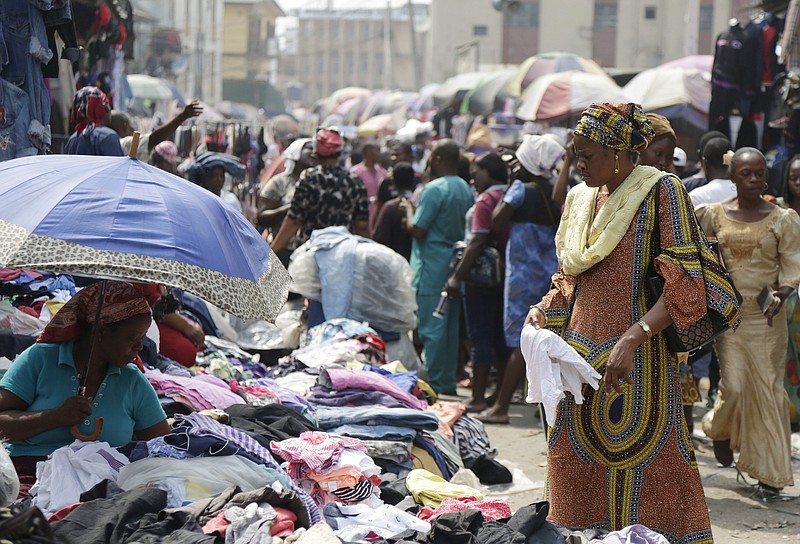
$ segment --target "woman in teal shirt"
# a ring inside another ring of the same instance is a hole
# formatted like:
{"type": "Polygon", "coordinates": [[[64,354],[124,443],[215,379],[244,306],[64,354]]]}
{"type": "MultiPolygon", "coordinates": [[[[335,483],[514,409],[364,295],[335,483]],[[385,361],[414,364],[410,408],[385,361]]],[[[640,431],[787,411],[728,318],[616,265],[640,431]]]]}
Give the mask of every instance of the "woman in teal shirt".
{"type": "Polygon", "coordinates": [[[18,357],[0,381],[0,433],[8,442],[7,446],[20,478],[21,494],[35,483],[35,464],[57,449],[75,441],[69,427],[75,426],[80,433],[116,447],[126,444],[135,436],[139,439],[146,440],[167,434],[170,430],[155,391],[138,368],[131,363],[137,356],[151,321],[150,307],[140,285],[107,281],[97,331],[97,341],[92,352],[92,335],[101,293],[101,282],[81,290],[59,311],[34,344],[18,357]],[[94,436],[97,418],[103,418],[102,426],[98,423],[99,436],[94,436]],[[85,396],[78,395],[81,384],[86,386],[85,396]]]}

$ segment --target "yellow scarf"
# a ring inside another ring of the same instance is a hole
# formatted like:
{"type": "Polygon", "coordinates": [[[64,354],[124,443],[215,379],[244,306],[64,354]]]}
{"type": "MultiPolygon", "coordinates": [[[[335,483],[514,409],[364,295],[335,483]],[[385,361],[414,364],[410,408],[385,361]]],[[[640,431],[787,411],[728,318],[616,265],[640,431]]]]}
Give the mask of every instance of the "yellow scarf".
{"type": "Polygon", "coordinates": [[[611,194],[599,213],[595,214],[598,189],[582,185],[577,186],[568,193],[565,208],[555,240],[558,258],[563,272],[571,276],[576,276],[590,268],[607,257],[619,243],[627,231],[643,201],[653,187],[666,173],[649,166],[637,166],[615,191],[611,194]]]}

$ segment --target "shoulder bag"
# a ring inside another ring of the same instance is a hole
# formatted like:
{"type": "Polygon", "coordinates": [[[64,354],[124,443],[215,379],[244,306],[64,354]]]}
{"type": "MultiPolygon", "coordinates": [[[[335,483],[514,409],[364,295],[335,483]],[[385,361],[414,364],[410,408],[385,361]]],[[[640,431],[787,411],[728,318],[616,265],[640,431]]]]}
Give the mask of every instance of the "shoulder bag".
{"type": "MultiPolygon", "coordinates": [[[[501,257],[499,251],[494,246],[486,245],[477,259],[464,281],[475,286],[488,287],[495,287],[503,283],[504,279],[504,272],[501,265],[501,257]]],[[[450,264],[451,275],[463,257],[468,244],[464,241],[459,241],[454,244],[451,255],[450,264]]]]}
{"type": "MultiPolygon", "coordinates": [[[[668,349],[675,353],[694,353],[705,347],[731,327],[721,314],[709,306],[706,315],[695,323],[684,329],[679,329],[673,324],[663,331],[668,349]]],[[[651,259],[647,274],[647,281],[654,303],[663,293],[664,281],[662,277],[657,274],[655,268],[655,260],[661,252],[660,233],[660,223],[657,219],[653,237],[655,250],[654,255],[651,259]]],[[[730,275],[724,266],[717,240],[713,240],[708,242],[710,249],[714,252],[722,268],[723,275],[732,287],[739,303],[743,300],[740,294],[736,288],[730,275]]],[[[660,201],[661,183],[659,180],[655,193],[657,214],[660,201]]]]}

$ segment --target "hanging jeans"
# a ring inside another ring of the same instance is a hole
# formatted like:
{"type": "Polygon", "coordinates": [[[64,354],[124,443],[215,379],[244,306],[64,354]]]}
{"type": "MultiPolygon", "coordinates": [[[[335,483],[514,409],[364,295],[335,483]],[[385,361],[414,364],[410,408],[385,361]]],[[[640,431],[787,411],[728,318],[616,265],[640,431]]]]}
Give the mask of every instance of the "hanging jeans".
{"type": "Polygon", "coordinates": [[[53,54],[47,46],[47,35],[41,11],[31,4],[13,0],[0,0],[0,77],[22,89],[28,96],[31,121],[28,131],[29,138],[39,150],[44,151],[52,142],[49,128],[51,108],[49,93],[45,85],[41,65],[49,62],[53,54]]]}

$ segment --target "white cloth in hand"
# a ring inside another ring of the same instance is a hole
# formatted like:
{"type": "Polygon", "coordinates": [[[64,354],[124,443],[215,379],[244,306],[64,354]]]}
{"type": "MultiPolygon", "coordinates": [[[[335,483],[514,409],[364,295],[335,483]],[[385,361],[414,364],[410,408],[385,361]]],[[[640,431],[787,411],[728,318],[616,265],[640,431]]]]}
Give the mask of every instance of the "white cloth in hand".
{"type": "Polygon", "coordinates": [[[530,403],[541,403],[545,410],[546,419],[549,426],[554,424],[557,405],[565,396],[564,392],[569,392],[574,396],[576,404],[583,404],[582,385],[587,383],[597,391],[601,376],[568,344],[560,337],[548,329],[536,329],[531,325],[526,325],[521,334],[520,344],[522,353],[526,363],[526,372],[528,383],[528,393],[526,401],[530,403]]]}

